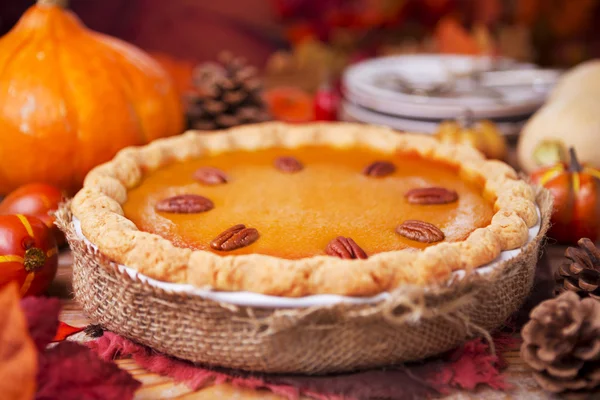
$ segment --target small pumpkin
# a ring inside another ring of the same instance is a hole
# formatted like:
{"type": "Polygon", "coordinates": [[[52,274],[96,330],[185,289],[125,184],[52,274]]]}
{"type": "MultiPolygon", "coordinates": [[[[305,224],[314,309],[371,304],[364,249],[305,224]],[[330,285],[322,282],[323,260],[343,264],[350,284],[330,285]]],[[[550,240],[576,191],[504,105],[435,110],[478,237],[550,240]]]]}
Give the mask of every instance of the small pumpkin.
{"type": "Polygon", "coordinates": [[[145,144],[157,138],[181,133],[184,126],[184,115],[180,97],[168,73],[152,58],[137,48],[120,40],[88,30],[73,13],[65,8],[67,0],[38,0],[37,4],[28,9],[10,32],[0,39],[0,144],[0,194],[5,194],[26,183],[43,181],[73,193],[80,187],[87,172],[95,166],[110,159],[125,146],[145,144]]]}
{"type": "Polygon", "coordinates": [[[15,214],[23,214],[33,216],[43,221],[56,238],[59,247],[66,243],[64,235],[56,225],[54,225],[55,219],[51,213],[57,210],[59,205],[64,199],[63,193],[55,187],[44,183],[32,183],[20,187],[8,195],[0,204],[0,215],[15,214]]]}
{"type": "Polygon", "coordinates": [[[499,131],[494,123],[488,120],[484,120],[474,123],[471,117],[466,117],[464,122],[458,121],[445,121],[440,124],[436,133],[436,138],[443,143],[460,144],[467,144],[481,151],[486,157],[501,160],[506,157],[507,149],[506,141],[504,137],[499,131]]]}
{"type": "Polygon", "coordinates": [[[579,163],[574,147],[569,149],[570,163],[562,162],[550,167],[543,168],[531,174],[532,182],[543,186],[550,190],[554,198],[554,207],[549,235],[561,243],[574,244],[581,238],[587,237],[594,241],[598,239],[600,231],[600,170],[579,163]]]}
{"type": "Polygon", "coordinates": [[[55,238],[45,224],[39,218],[18,214],[16,215],[0,215],[0,287],[14,281],[19,285],[21,296],[34,295],[39,295],[45,292],[49,284],[55,276],[58,264],[58,251],[55,238]]]}

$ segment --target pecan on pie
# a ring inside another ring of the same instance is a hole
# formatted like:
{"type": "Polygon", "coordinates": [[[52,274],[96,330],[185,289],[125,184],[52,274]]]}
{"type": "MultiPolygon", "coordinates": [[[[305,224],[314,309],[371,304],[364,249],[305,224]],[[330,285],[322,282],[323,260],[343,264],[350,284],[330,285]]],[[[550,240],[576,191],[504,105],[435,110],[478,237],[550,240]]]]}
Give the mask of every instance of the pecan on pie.
{"type": "Polygon", "coordinates": [[[294,125],[264,123],[209,134],[189,132],[178,137],[158,140],[144,147],[123,149],[113,160],[92,170],[71,205],[73,216],[80,221],[83,234],[107,257],[155,279],[228,291],[248,291],[281,296],[300,296],[326,293],[357,296],[372,295],[406,283],[424,285],[442,282],[455,270],[477,268],[495,259],[504,250],[519,248],[528,241],[528,228],[538,223],[533,188],[518,178],[514,170],[502,162],[488,160],[470,147],[440,143],[422,134],[399,134],[387,128],[345,123],[294,125]]]}

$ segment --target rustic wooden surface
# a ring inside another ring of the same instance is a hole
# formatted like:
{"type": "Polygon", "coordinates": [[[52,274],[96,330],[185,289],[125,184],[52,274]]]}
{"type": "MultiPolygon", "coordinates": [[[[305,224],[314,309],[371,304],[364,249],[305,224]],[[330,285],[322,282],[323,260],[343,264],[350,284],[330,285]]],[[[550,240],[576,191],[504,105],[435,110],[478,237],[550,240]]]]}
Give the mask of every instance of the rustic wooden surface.
{"type": "MultiPolygon", "coordinates": [[[[128,371],[143,384],[136,394],[136,399],[237,399],[246,400],[255,399],[278,400],[283,398],[268,392],[244,389],[238,388],[228,384],[214,385],[196,391],[192,391],[184,385],[173,382],[170,378],[160,376],[149,372],[140,367],[131,359],[117,360],[120,367],[128,371]]],[[[495,400],[521,399],[534,400],[550,399],[554,398],[539,390],[527,368],[520,359],[518,349],[513,349],[503,354],[508,362],[508,367],[505,372],[507,379],[514,388],[508,392],[501,392],[485,388],[481,388],[474,392],[455,392],[444,398],[446,400],[470,400],[474,399],[495,400]]],[[[72,298],[71,279],[72,269],[70,252],[66,251],[61,254],[59,268],[56,279],[51,288],[51,294],[58,296],[62,299],[63,307],[60,319],[73,326],[85,326],[89,322],[80,307],[72,298]]],[[[557,268],[565,248],[551,245],[546,247],[546,257],[552,268],[557,268]]]]}

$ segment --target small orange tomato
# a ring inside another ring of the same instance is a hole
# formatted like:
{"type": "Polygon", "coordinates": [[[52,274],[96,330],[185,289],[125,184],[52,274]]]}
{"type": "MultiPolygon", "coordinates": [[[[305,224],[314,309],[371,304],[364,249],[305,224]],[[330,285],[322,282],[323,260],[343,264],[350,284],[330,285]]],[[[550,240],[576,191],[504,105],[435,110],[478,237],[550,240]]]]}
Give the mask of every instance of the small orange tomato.
{"type": "Polygon", "coordinates": [[[58,250],[55,238],[45,224],[38,218],[21,214],[14,215],[0,215],[0,287],[14,281],[19,285],[21,296],[34,295],[40,295],[46,290],[56,273],[58,262],[58,250]]]}
{"type": "Polygon", "coordinates": [[[311,95],[299,88],[293,87],[276,87],[265,91],[264,98],[273,117],[277,120],[290,123],[295,123],[310,122],[314,121],[313,99],[311,95]]]}
{"type": "Polygon", "coordinates": [[[579,239],[586,237],[594,241],[598,239],[600,232],[600,170],[579,163],[573,148],[570,148],[570,163],[562,162],[550,167],[544,168],[534,172],[531,176],[532,182],[541,185],[548,189],[554,197],[554,208],[552,218],[552,225],[549,232],[549,236],[562,243],[576,244],[579,239]]]}
{"type": "Polygon", "coordinates": [[[55,236],[59,246],[65,245],[65,239],[63,234],[54,224],[55,218],[49,213],[57,210],[59,205],[64,198],[63,193],[57,188],[51,185],[40,183],[25,184],[9,194],[0,204],[0,215],[15,214],[23,214],[37,217],[45,223],[55,236]]]}

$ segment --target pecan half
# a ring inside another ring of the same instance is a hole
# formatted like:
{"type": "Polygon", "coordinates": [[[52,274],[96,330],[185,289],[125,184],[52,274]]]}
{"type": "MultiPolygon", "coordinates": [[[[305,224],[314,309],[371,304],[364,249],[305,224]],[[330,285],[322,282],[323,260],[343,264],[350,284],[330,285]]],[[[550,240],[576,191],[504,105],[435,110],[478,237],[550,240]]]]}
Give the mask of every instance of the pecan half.
{"type": "Polygon", "coordinates": [[[160,201],[156,204],[155,209],[160,212],[177,213],[199,213],[208,211],[214,208],[214,203],[209,199],[200,195],[188,194],[184,194],[167,198],[160,201]]]}
{"type": "Polygon", "coordinates": [[[368,257],[362,248],[356,244],[354,240],[348,237],[339,236],[329,242],[325,250],[327,255],[338,257],[344,259],[367,259],[368,257]]]}
{"type": "Polygon", "coordinates": [[[223,184],[228,182],[228,176],[221,170],[217,168],[206,166],[208,167],[202,167],[196,170],[193,175],[194,179],[206,185],[214,185],[223,184]]]}
{"type": "Polygon", "coordinates": [[[288,156],[283,156],[285,157],[280,157],[275,160],[274,164],[276,168],[283,172],[288,173],[293,173],[301,171],[304,167],[300,161],[294,157],[288,156]]]}
{"type": "Polygon", "coordinates": [[[402,236],[412,240],[424,243],[431,243],[441,241],[445,238],[444,233],[434,225],[420,220],[406,220],[396,228],[396,232],[402,236]]]}
{"type": "Polygon", "coordinates": [[[364,175],[372,177],[383,177],[391,174],[395,172],[396,168],[394,164],[390,162],[386,161],[376,161],[364,168],[363,173],[364,175]]]}
{"type": "Polygon", "coordinates": [[[249,245],[256,241],[260,236],[256,228],[246,228],[246,226],[242,224],[238,224],[224,231],[211,241],[210,246],[214,249],[220,251],[229,251],[244,247],[249,245]]]}
{"type": "Polygon", "coordinates": [[[427,187],[425,188],[417,188],[409,190],[405,195],[407,201],[411,204],[431,205],[438,204],[445,204],[454,202],[458,200],[458,195],[456,191],[447,189],[442,187],[427,187]]]}

